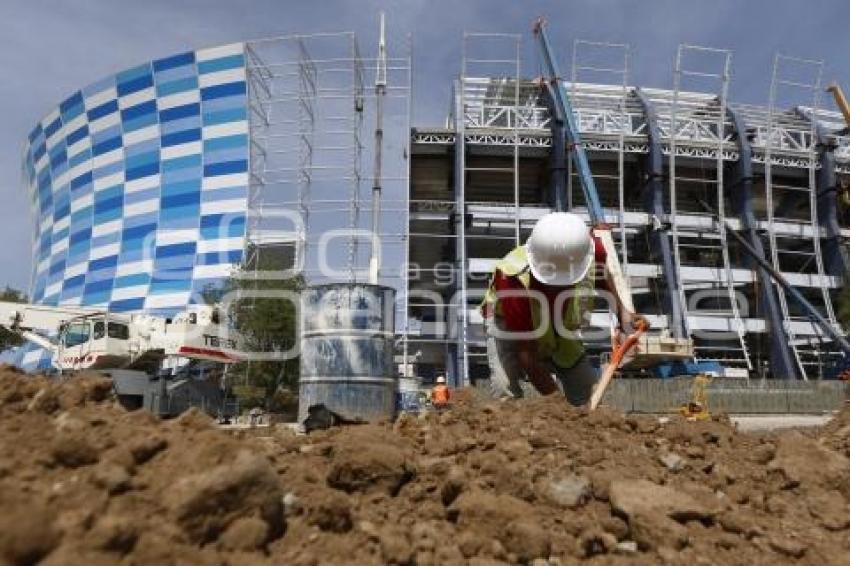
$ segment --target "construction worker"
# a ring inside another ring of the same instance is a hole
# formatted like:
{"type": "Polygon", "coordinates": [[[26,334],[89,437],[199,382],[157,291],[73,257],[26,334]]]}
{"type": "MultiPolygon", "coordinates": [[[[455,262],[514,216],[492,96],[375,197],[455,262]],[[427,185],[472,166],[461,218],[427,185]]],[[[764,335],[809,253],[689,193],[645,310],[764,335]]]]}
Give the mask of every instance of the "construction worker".
{"type": "Polygon", "coordinates": [[[611,293],[615,301],[620,324],[625,330],[638,321],[639,315],[626,311],[612,283],[604,277],[604,284],[596,285],[598,267],[605,267],[606,253],[601,241],[597,240],[579,215],[554,211],[538,221],[525,245],[518,246],[496,264],[482,306],[486,324],[488,360],[491,373],[491,389],[495,397],[521,397],[523,393],[519,383],[526,378],[540,394],[546,395],[556,392],[559,384],[568,401],[574,405],[582,405],[588,402],[598,376],[596,370],[585,357],[584,346],[573,332],[581,327],[593,304],[594,289],[598,287],[611,293]]]}
{"type": "Polygon", "coordinates": [[[446,377],[441,375],[436,378],[436,383],[431,392],[431,402],[433,407],[439,410],[448,408],[451,396],[450,390],[446,384],[446,377]]]}

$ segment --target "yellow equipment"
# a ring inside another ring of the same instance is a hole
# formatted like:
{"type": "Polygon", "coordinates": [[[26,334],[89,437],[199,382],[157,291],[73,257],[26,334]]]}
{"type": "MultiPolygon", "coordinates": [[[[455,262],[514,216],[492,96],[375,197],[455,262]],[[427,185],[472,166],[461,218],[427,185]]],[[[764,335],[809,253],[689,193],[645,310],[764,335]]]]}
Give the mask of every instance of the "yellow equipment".
{"type": "MultiPolygon", "coordinates": [[[[841,112],[847,125],[847,131],[850,132],[850,106],[840,86],[836,83],[832,83],[825,91],[832,93],[835,100],[836,105],[841,112]]],[[[850,208],[850,187],[848,187],[846,181],[842,180],[838,188],[839,200],[840,204],[845,208],[850,208]]]]}
{"type": "Polygon", "coordinates": [[[832,93],[836,103],[843,116],[848,128],[850,128],[850,106],[840,86],[836,83],[832,83],[826,90],[832,93]]]}
{"type": "Polygon", "coordinates": [[[690,401],[681,405],[678,412],[689,421],[698,421],[709,420],[711,417],[708,404],[708,395],[707,386],[711,383],[711,378],[705,374],[699,374],[694,377],[692,388],[692,397],[690,401]]]}

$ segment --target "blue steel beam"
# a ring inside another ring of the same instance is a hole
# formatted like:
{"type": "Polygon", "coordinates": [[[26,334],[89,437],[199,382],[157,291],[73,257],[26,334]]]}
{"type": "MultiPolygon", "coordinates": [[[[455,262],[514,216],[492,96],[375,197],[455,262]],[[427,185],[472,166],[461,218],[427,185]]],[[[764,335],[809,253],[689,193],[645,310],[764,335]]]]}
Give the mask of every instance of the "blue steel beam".
{"type": "Polygon", "coordinates": [[[669,315],[671,332],[675,338],[688,338],[687,327],[684,311],[680,302],[678,273],[675,267],[669,232],[669,224],[664,206],[664,187],[663,156],[660,131],[658,125],[657,115],[653,105],[640,88],[636,88],[635,93],[643,108],[647,125],[649,151],[646,160],[646,183],[644,187],[645,209],[650,216],[658,219],[651,231],[652,250],[661,263],[665,286],[662,299],[663,308],[669,315]]]}
{"type": "MultiPolygon", "coordinates": [[[[566,189],[567,185],[566,148],[566,143],[563,123],[559,123],[557,119],[551,120],[552,151],[550,158],[551,180],[550,185],[552,192],[550,196],[550,204],[557,212],[566,212],[568,207],[566,189]]],[[[557,113],[556,104],[551,94],[551,89],[547,88],[550,110],[554,117],[557,113]]]]}
{"type": "Polygon", "coordinates": [[[845,356],[850,356],[850,344],[844,336],[836,330],[804,296],[798,289],[790,284],[778,270],[765,260],[759,257],[756,252],[745,239],[730,227],[727,222],[727,230],[739,243],[745,252],[751,255],[758,265],[766,270],[777,284],[781,286],[791,298],[795,300],[807,313],[812,323],[820,327],[823,332],[838,345],[845,356]]]}
{"type": "Polygon", "coordinates": [[[754,254],[753,261],[759,284],[762,314],[767,323],[770,348],[770,365],[772,373],[777,377],[784,379],[797,379],[801,377],[790,344],[790,340],[785,328],[778,295],[770,274],[757,260],[765,261],[765,254],[763,244],[757,230],[757,222],[753,208],[753,179],[752,150],[745,123],[739,114],[732,108],[727,105],[727,114],[732,122],[736,133],[739,158],[734,167],[734,177],[729,187],[735,214],[740,218],[743,233],[754,254]]]}
{"type": "MultiPolygon", "coordinates": [[[[540,18],[534,25],[534,32],[539,41],[544,67],[548,74],[546,83],[552,102],[553,112],[553,120],[568,143],[571,155],[580,179],[592,225],[601,227],[605,222],[604,213],[598,196],[585,150],[581,142],[578,126],[575,121],[574,113],[556,62],[553,57],[550,43],[546,34],[544,21],[540,18]]],[[[556,200],[559,198],[556,192],[556,200]]]]}
{"type": "MultiPolygon", "coordinates": [[[[825,231],[826,236],[821,247],[825,270],[828,275],[839,277],[844,277],[847,270],[847,259],[842,251],[840,225],[838,219],[838,204],[837,177],[835,171],[834,139],[819,121],[815,121],[816,140],[818,145],[818,155],[820,168],[816,178],[816,195],[818,223],[825,231]]],[[[798,114],[808,120],[812,120],[814,116],[803,113],[798,110],[798,114]]]]}

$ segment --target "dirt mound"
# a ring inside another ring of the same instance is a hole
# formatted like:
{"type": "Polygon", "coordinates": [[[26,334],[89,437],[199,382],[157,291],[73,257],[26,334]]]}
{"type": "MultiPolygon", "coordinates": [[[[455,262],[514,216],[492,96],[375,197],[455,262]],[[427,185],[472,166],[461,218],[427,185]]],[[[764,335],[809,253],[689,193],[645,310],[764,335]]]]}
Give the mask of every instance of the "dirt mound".
{"type": "Polygon", "coordinates": [[[850,458],[850,402],[848,402],[842,411],[824,427],[821,437],[822,443],[834,450],[843,453],[846,457],[850,458]]]}
{"type": "Polygon", "coordinates": [[[97,377],[79,377],[61,384],[8,372],[0,372],[0,528],[0,564],[115,563],[423,564],[570,563],[586,558],[603,563],[684,563],[753,564],[795,561],[824,564],[840,563],[850,552],[850,462],[844,452],[846,413],[819,434],[742,435],[724,421],[693,423],[628,416],[604,409],[591,414],[570,408],[559,398],[487,403],[461,391],[453,411],[421,417],[403,417],[393,424],[361,425],[298,436],[284,428],[225,433],[198,412],[164,423],[143,412],[127,413],[111,399],[109,383],[97,377]]]}

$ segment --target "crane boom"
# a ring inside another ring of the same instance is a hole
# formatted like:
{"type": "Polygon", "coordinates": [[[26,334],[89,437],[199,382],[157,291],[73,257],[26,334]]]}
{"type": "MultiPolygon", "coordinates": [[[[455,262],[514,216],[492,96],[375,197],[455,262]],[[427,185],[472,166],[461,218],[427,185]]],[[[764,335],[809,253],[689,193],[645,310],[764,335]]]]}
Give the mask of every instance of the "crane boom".
{"type": "Polygon", "coordinates": [[[614,244],[610,227],[605,222],[604,214],[586,154],[575,119],[569,97],[560,75],[545,28],[545,22],[542,17],[535,22],[534,30],[548,77],[545,82],[553,103],[554,119],[556,124],[562,131],[569,144],[569,150],[578,173],[594,232],[601,241],[607,254],[606,267],[624,307],[630,312],[634,312],[634,308],[630,286],[623,272],[614,244]]]}
{"type": "Polygon", "coordinates": [[[554,118],[556,122],[563,130],[569,145],[570,152],[579,176],[587,204],[592,225],[596,227],[605,224],[604,214],[590,169],[586,153],[580,139],[580,135],[572,109],[571,103],[554,58],[545,28],[545,22],[544,18],[539,18],[534,24],[534,33],[538,40],[545,68],[549,75],[546,85],[553,102],[554,118]]]}

